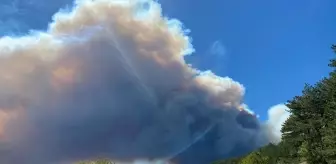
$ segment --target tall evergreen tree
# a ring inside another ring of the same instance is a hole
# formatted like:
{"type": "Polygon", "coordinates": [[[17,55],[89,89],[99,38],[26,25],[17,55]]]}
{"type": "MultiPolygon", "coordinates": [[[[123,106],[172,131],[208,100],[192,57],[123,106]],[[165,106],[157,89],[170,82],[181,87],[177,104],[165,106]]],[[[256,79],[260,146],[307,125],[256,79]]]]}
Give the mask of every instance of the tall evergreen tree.
{"type": "MultiPolygon", "coordinates": [[[[295,147],[301,144],[300,148],[305,147],[304,154],[301,148],[296,154],[297,148],[294,152],[294,157],[305,156],[304,158],[309,163],[316,164],[314,163],[325,164],[336,164],[336,123],[335,119],[336,115],[336,74],[335,70],[336,66],[336,59],[332,59],[328,65],[334,69],[331,73],[329,77],[323,79],[313,86],[309,85],[305,86],[302,96],[298,96],[289,102],[288,106],[291,110],[292,115],[285,123],[282,129],[283,135],[283,142],[289,143],[295,147]]],[[[334,44],[332,47],[336,53],[336,47],[334,44]]],[[[293,156],[290,152],[287,157],[293,156]]]]}
{"type": "MultiPolygon", "coordinates": [[[[324,126],[322,130],[324,150],[322,151],[324,157],[328,163],[329,164],[336,164],[336,111],[336,72],[334,68],[336,68],[336,61],[334,58],[332,61],[331,59],[329,66],[334,69],[330,74],[329,78],[324,80],[324,91],[327,95],[327,99],[325,103],[325,109],[324,126]]],[[[332,47],[334,51],[335,53],[336,51],[336,47],[334,44],[332,47]]]]}

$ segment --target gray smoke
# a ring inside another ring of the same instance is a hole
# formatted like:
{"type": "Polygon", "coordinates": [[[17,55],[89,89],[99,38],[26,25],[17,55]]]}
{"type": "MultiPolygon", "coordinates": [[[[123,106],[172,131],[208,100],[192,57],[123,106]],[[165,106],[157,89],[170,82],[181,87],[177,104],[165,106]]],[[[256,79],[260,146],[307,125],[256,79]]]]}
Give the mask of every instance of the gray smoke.
{"type": "Polygon", "coordinates": [[[130,163],[136,160],[157,160],[188,164],[202,164],[222,158],[244,154],[268,142],[264,130],[255,116],[242,109],[243,104],[244,86],[227,77],[219,77],[209,71],[201,72],[189,66],[183,57],[194,52],[189,37],[179,21],[162,17],[160,5],[154,1],[86,0],[77,0],[71,12],[57,12],[47,31],[36,31],[28,35],[19,37],[2,37],[0,41],[0,164],[48,164],[104,157],[130,163]],[[150,9],[143,8],[145,2],[150,9]]]}

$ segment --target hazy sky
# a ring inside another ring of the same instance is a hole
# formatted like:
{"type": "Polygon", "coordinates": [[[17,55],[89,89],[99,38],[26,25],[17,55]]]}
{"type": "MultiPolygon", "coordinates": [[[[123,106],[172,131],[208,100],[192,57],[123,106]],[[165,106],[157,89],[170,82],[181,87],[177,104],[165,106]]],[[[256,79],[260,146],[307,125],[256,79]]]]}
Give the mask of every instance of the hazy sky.
{"type": "MultiPolygon", "coordinates": [[[[284,102],[301,93],[304,83],[314,83],[329,72],[328,61],[333,55],[329,45],[335,43],[336,11],[332,9],[336,4],[335,0],[299,0],[295,1],[289,0],[274,1],[262,0],[258,1],[242,0],[209,0],[205,1],[183,0],[160,0],[164,14],[181,20],[187,28],[191,30],[190,35],[193,39],[193,44],[196,50],[194,56],[189,58],[191,63],[202,69],[211,69],[217,74],[223,76],[229,76],[243,84],[246,88],[245,101],[262,119],[266,119],[266,112],[270,106],[284,102]]],[[[1,0],[0,5],[1,35],[24,33],[31,29],[45,29],[53,14],[61,7],[72,4],[71,0],[46,1],[34,0],[1,0]]]]}

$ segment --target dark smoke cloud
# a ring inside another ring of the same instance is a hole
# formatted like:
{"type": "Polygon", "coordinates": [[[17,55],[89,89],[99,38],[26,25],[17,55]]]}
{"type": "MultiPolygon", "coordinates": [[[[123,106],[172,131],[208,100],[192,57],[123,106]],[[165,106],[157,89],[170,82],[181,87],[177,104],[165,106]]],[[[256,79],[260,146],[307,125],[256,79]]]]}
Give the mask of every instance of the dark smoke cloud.
{"type": "Polygon", "coordinates": [[[0,39],[0,145],[0,164],[49,164],[101,157],[106,157],[128,163],[141,159],[167,161],[185,164],[202,164],[226,157],[240,155],[256,148],[268,142],[265,131],[254,115],[242,110],[243,105],[244,86],[227,77],[219,77],[209,71],[201,72],[189,66],[184,60],[184,55],[190,54],[193,50],[188,37],[178,21],[162,17],[160,5],[152,1],[147,1],[150,5],[149,10],[143,10],[143,1],[91,0],[76,1],[75,7],[70,13],[61,12],[57,13],[47,31],[34,33],[20,37],[4,37],[0,39]]]}

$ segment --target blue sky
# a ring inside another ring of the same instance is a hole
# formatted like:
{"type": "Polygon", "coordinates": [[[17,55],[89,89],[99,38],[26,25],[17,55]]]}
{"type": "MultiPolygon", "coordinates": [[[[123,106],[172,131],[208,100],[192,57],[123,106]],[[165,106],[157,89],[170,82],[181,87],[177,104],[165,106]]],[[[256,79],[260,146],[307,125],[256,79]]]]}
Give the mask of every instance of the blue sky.
{"type": "Polygon", "coordinates": [[[220,41],[225,49],[225,54],[212,60],[208,59],[201,66],[205,69],[213,69],[216,74],[223,76],[228,76],[242,83],[247,88],[245,100],[252,110],[259,114],[262,120],[266,119],[268,108],[276,104],[285,102],[296,95],[300,95],[305,83],[313,84],[324,76],[326,76],[330,70],[327,65],[330,58],[334,56],[330,48],[331,44],[336,43],[336,11],[334,8],[336,5],[336,0],[260,0],[256,1],[246,0],[212,0],[202,1],[188,0],[182,1],[174,0],[162,0],[163,8],[167,15],[178,18],[184,23],[187,28],[191,29],[191,35],[196,51],[195,57],[200,56],[214,58],[215,56],[208,53],[209,49],[214,42],[220,41]],[[218,70],[218,65],[226,65],[221,67],[218,70]]]}
{"type": "MultiPolygon", "coordinates": [[[[266,119],[268,108],[276,104],[282,103],[301,93],[304,83],[313,83],[327,75],[330,70],[327,66],[329,59],[334,56],[330,48],[332,43],[336,43],[336,10],[332,10],[336,4],[336,0],[260,0],[256,1],[246,0],[209,0],[205,1],[185,0],[159,0],[162,5],[164,13],[170,17],[176,18],[182,21],[186,28],[191,30],[191,35],[196,52],[193,57],[188,58],[188,61],[202,69],[212,69],[217,75],[228,76],[241,83],[247,88],[245,102],[259,115],[262,120],[266,119]]],[[[0,0],[0,31],[2,35],[12,32],[25,32],[29,29],[44,29],[54,13],[61,7],[73,2],[69,0],[47,1],[37,0],[0,0]]]]}

